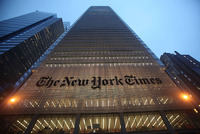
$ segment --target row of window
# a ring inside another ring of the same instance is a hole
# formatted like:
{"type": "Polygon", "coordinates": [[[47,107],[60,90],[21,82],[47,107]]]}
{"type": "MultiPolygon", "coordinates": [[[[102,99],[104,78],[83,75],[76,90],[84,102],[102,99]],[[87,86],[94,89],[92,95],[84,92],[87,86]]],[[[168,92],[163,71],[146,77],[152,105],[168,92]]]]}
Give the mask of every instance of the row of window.
{"type": "Polygon", "coordinates": [[[59,64],[46,64],[46,67],[87,67],[102,66],[111,66],[109,67],[116,66],[150,66],[154,64],[152,63],[89,63],[87,64],[83,63],[75,64],[77,63],[73,64],[69,64],[65,63],[67,64],[63,63],[63,64],[61,63],[59,64]]]}
{"type": "Polygon", "coordinates": [[[114,48],[132,48],[141,47],[141,45],[136,42],[137,43],[127,43],[125,44],[121,42],[114,43],[106,42],[92,42],[88,43],[86,42],[82,42],[81,44],[78,42],[70,42],[70,43],[68,42],[64,43],[66,42],[61,42],[64,44],[59,45],[59,48],[111,48],[109,47],[114,48]]]}
{"type": "MultiPolygon", "coordinates": [[[[92,114],[84,115],[84,114],[80,116],[79,126],[78,124],[79,133],[117,133],[121,132],[121,121],[119,117],[119,114],[92,114]]],[[[124,113],[123,115],[126,132],[148,131],[165,130],[167,131],[167,128],[159,112],[142,112],[140,113],[124,113]]],[[[73,133],[75,128],[76,116],[74,115],[42,115],[37,118],[31,133],[35,134],[42,133],[73,133]]],[[[189,129],[193,129],[197,127],[195,123],[191,122],[186,113],[184,112],[174,111],[170,111],[172,112],[165,112],[165,114],[168,120],[172,127],[176,130],[189,129]]],[[[31,116],[20,116],[13,120],[15,120],[13,124],[10,124],[10,126],[8,130],[10,133],[24,133],[28,126],[31,120],[31,116]]]]}
{"type": "Polygon", "coordinates": [[[74,55],[81,54],[82,55],[83,54],[90,55],[88,54],[93,54],[97,55],[100,54],[105,55],[109,54],[118,55],[120,54],[125,55],[134,54],[132,55],[138,54],[142,54],[145,52],[143,51],[130,51],[132,52],[128,51],[124,52],[123,51],[119,52],[107,51],[102,51],[88,52],[78,52],[80,53],[72,52],[64,52],[58,51],[54,53],[56,54],[54,55],[60,55],[58,54],[64,55],[68,55],[69,54],[73,55],[74,53],[74,55]]]}
{"type": "MultiPolygon", "coordinates": [[[[118,100],[114,98],[95,99],[85,99],[79,102],[77,99],[68,99],[62,98],[64,99],[48,99],[43,103],[45,104],[41,104],[41,100],[39,99],[24,100],[20,101],[19,102],[14,104],[10,104],[9,107],[15,108],[13,107],[30,108],[38,107],[41,105],[45,108],[51,107],[52,108],[62,108],[73,107],[77,107],[80,102],[83,108],[92,107],[113,107],[118,106],[118,100]]],[[[126,98],[121,98],[121,104],[123,107],[130,106],[138,106],[151,105],[155,105],[155,99],[154,101],[152,97],[133,97],[128,99],[126,98]]],[[[161,97],[157,97],[156,99],[157,103],[163,105],[167,104],[171,104],[176,103],[175,99],[173,97],[169,96],[163,96],[161,97]]]]}
{"type": "Polygon", "coordinates": [[[147,55],[146,57],[67,57],[63,58],[65,57],[59,58],[51,58],[51,60],[87,60],[87,59],[91,60],[91,59],[95,60],[98,59],[96,60],[101,59],[113,59],[111,60],[118,59],[148,59],[147,55]]]}
{"type": "Polygon", "coordinates": [[[195,62],[188,58],[189,57],[184,56],[185,58],[196,66],[199,67],[198,63],[197,65],[196,63],[197,62],[195,62]]]}

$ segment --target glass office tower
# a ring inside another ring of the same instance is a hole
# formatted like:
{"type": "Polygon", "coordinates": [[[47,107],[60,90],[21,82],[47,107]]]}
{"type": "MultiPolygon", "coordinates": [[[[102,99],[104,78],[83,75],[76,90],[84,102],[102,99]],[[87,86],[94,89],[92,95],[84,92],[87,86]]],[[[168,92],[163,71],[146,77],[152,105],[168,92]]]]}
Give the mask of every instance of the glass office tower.
{"type": "Polygon", "coordinates": [[[4,109],[1,110],[2,118],[4,122],[2,131],[10,133],[13,132],[20,132],[37,134],[38,133],[133,133],[153,133],[198,132],[200,126],[198,116],[194,111],[189,99],[182,98],[182,92],[173,82],[165,72],[163,67],[155,56],[150,50],[139,38],[119,17],[110,7],[90,7],[77,21],[50,54],[13,97],[12,99],[8,101],[4,109]]]}
{"type": "Polygon", "coordinates": [[[21,85],[28,77],[31,73],[31,67],[42,55],[47,49],[64,31],[62,20],[61,18],[57,18],[55,14],[38,11],[34,12],[23,15],[6,20],[0,22],[0,80],[0,104],[4,97],[5,97],[14,90],[18,89],[21,85]]]}

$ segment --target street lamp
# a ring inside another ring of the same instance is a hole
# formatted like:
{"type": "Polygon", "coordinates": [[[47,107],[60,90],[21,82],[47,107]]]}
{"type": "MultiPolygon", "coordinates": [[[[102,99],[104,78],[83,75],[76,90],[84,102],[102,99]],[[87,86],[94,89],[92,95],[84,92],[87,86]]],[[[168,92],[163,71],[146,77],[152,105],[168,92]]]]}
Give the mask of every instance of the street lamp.
{"type": "Polygon", "coordinates": [[[190,96],[186,94],[181,94],[181,97],[184,99],[182,100],[189,101],[193,104],[194,108],[194,110],[193,108],[194,112],[198,114],[199,113],[198,109],[199,110],[198,106],[195,106],[197,105],[193,102],[194,100],[193,101],[191,94],[190,96]]]}
{"type": "Polygon", "coordinates": [[[190,98],[188,96],[184,94],[183,97],[186,101],[187,100],[190,98]]]}
{"type": "Polygon", "coordinates": [[[19,98],[15,96],[13,97],[11,97],[8,102],[11,104],[14,104],[18,102],[19,100],[19,98]]]}
{"type": "Polygon", "coordinates": [[[15,98],[12,98],[11,97],[10,102],[14,103],[16,100],[15,98]]]}

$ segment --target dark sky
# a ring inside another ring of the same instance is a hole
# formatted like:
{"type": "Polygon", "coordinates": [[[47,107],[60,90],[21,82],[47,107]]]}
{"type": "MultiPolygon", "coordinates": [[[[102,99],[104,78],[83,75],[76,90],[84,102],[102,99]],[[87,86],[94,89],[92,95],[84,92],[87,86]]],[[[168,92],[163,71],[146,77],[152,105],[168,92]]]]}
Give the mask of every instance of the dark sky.
{"type": "Polygon", "coordinates": [[[38,10],[47,12],[56,13],[58,17],[62,17],[64,21],[68,21],[72,24],[84,13],[88,7],[92,6],[110,6],[138,35],[152,50],[158,57],[165,52],[174,53],[172,52],[177,51],[182,54],[188,54],[200,61],[200,0],[135,0],[0,0],[0,21],[10,18],[14,17],[38,10]]]}

